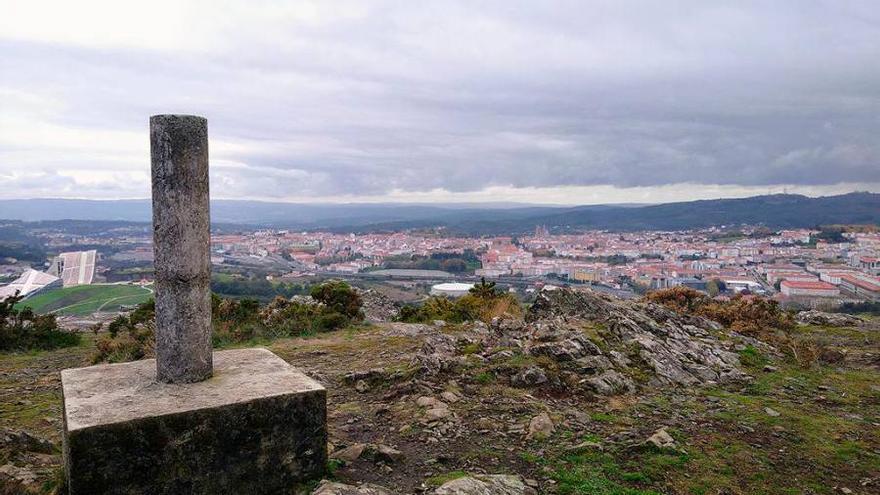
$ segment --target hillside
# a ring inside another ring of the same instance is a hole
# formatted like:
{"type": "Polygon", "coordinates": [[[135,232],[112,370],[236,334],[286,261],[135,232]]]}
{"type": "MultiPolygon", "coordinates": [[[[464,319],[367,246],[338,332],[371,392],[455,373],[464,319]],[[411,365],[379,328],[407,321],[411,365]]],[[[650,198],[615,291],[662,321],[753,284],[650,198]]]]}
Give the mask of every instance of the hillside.
{"type": "Polygon", "coordinates": [[[35,296],[18,303],[22,306],[29,307],[39,314],[49,313],[78,316],[88,315],[98,311],[117,311],[123,306],[131,306],[139,304],[147,300],[153,294],[149,289],[134,285],[115,285],[94,284],[55,289],[35,296]]]}
{"type": "MultiPolygon", "coordinates": [[[[339,204],[304,204],[219,200],[212,201],[211,218],[215,224],[247,225],[298,229],[348,231],[373,231],[444,227],[456,234],[518,234],[532,231],[535,225],[546,225],[556,232],[591,229],[630,231],[637,230],[674,230],[738,224],[759,224],[781,228],[810,227],[822,224],[880,224],[880,194],[862,192],[816,198],[784,194],[735,199],[706,200],[652,205],[594,205],[567,207],[513,205],[339,204]]],[[[29,200],[0,200],[0,210],[4,219],[29,221],[74,220],[149,222],[149,201],[143,200],[105,201],[33,199],[29,200]]]]}
{"type": "MultiPolygon", "coordinates": [[[[260,343],[328,387],[329,481],[290,492],[317,495],[496,494],[625,495],[690,494],[869,494],[880,488],[880,431],[876,426],[880,412],[878,352],[880,344],[877,321],[854,327],[798,326],[793,333],[802,348],[819,347],[824,352],[806,365],[772,347],[696,317],[676,314],[656,305],[618,300],[597,294],[559,290],[544,293],[524,318],[450,325],[384,322],[260,343]],[[493,482],[510,484],[509,490],[452,489],[459,486],[493,482]]],[[[36,493],[57,483],[61,429],[60,369],[88,365],[95,354],[94,336],[86,333],[83,346],[41,353],[0,353],[0,440],[0,460],[10,466],[0,472],[0,493],[36,493]]]]}

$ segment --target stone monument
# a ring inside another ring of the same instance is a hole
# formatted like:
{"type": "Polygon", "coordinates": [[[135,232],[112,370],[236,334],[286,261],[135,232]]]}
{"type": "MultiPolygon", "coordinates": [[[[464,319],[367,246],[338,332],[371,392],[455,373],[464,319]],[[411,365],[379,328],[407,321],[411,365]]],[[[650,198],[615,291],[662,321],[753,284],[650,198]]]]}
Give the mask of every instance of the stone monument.
{"type": "Polygon", "coordinates": [[[150,119],[152,186],[156,320],[156,359],[158,380],[169,383],[186,383],[202,381],[212,376],[210,272],[211,274],[207,120],[193,116],[159,115],[150,119]]]}
{"type": "Polygon", "coordinates": [[[210,254],[207,121],[203,117],[163,114],[150,118],[155,269],[156,327],[156,359],[64,370],[61,374],[64,405],[63,455],[69,495],[141,494],[289,493],[296,484],[321,475],[327,462],[326,389],[266,349],[241,349],[211,353],[210,254]]]}

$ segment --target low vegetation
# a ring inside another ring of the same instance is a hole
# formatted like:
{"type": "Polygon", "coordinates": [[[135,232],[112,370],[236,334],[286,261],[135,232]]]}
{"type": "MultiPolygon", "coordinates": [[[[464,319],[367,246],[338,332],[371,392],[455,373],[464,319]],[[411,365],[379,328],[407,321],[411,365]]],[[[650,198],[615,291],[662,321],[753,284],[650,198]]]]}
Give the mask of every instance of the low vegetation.
{"type": "MultiPolygon", "coordinates": [[[[226,299],[212,295],[212,340],[215,348],[251,342],[267,341],[282,337],[309,335],[342,328],[363,320],[360,297],[347,283],[339,281],[330,281],[312,288],[311,293],[312,300],[289,300],[279,296],[265,306],[253,299],[226,299]]],[[[108,333],[97,340],[93,362],[122,362],[146,358],[154,356],[155,338],[154,328],[155,302],[151,300],[140,306],[128,316],[121,315],[107,326],[108,333]]]]}
{"type": "Polygon", "coordinates": [[[868,301],[861,302],[848,302],[841,305],[840,307],[833,310],[835,312],[858,315],[860,314],[876,316],[880,316],[880,302],[868,301]]]}
{"type": "Polygon", "coordinates": [[[15,295],[0,301],[0,350],[7,351],[47,350],[75,346],[80,343],[80,334],[66,331],[59,328],[54,315],[38,315],[29,308],[17,309],[16,305],[21,300],[21,296],[15,295]]]}
{"type": "Polygon", "coordinates": [[[661,304],[680,313],[703,317],[717,322],[734,331],[747,336],[756,338],[775,347],[789,359],[804,368],[810,368],[820,361],[831,364],[842,358],[838,354],[827,349],[820,343],[814,340],[802,338],[796,330],[793,314],[782,310],[775,301],[760,297],[742,296],[738,295],[727,301],[712,299],[697,291],[686,287],[676,287],[651,292],[646,297],[647,301],[661,304]]]}
{"type": "Polygon", "coordinates": [[[704,317],[722,324],[730,329],[747,335],[758,336],[772,330],[791,330],[794,325],[793,315],[780,309],[775,301],[759,297],[746,297],[738,295],[727,301],[715,300],[696,290],[685,287],[675,287],[675,288],[653,291],[646,296],[646,300],[661,304],[681,313],[704,317]]]}
{"type": "Polygon", "coordinates": [[[468,321],[482,321],[487,323],[497,317],[507,316],[519,318],[523,313],[522,307],[514,295],[500,292],[496,289],[494,282],[488,282],[483,278],[480,283],[474,286],[467,295],[454,300],[444,297],[434,296],[430,297],[419,306],[406,306],[401,309],[399,317],[400,321],[415,323],[423,323],[440,320],[452,323],[460,323],[468,321]]]}

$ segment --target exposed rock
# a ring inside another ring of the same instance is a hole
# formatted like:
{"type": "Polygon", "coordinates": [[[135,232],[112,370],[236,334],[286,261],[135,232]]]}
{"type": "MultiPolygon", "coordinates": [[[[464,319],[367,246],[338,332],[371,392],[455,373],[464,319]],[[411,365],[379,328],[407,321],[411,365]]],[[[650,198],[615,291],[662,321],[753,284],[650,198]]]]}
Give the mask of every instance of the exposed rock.
{"type": "Polygon", "coordinates": [[[33,452],[49,454],[54,452],[55,448],[53,443],[45,439],[35,436],[28,432],[2,428],[0,431],[0,449],[16,452],[33,452]]]}
{"type": "Polygon", "coordinates": [[[388,464],[402,461],[405,456],[402,452],[389,446],[381,444],[369,444],[357,443],[330,454],[330,458],[339,460],[347,463],[351,463],[361,458],[381,462],[388,464]]]}
{"type": "Polygon", "coordinates": [[[399,314],[400,308],[395,302],[383,294],[375,290],[369,289],[355,289],[362,300],[362,309],[366,321],[371,322],[385,322],[394,320],[399,314]]]}
{"type": "Polygon", "coordinates": [[[364,451],[363,456],[373,460],[383,462],[387,464],[404,461],[405,455],[401,451],[383,444],[368,444],[364,451]]]}
{"type": "Polygon", "coordinates": [[[776,417],[781,416],[779,412],[769,407],[765,407],[764,411],[767,415],[772,417],[776,417]]]}
{"type": "Polygon", "coordinates": [[[675,441],[671,435],[667,432],[665,427],[659,429],[647,439],[645,443],[652,445],[659,449],[672,448],[676,447],[675,441]]]}
{"type": "MultiPolygon", "coordinates": [[[[18,488],[31,487],[37,481],[37,474],[25,467],[21,467],[10,464],[0,465],[0,488],[7,489],[5,488],[13,489],[18,488]]],[[[10,491],[4,493],[17,493],[17,491],[10,491]]]]}
{"type": "Polygon", "coordinates": [[[441,393],[441,398],[450,403],[454,403],[459,401],[460,399],[456,394],[450,391],[443,391],[445,392],[441,393]]]}
{"type": "Polygon", "coordinates": [[[475,475],[460,478],[450,481],[437,488],[434,494],[439,495],[534,495],[538,492],[526,485],[521,477],[512,475],[475,475]]]}
{"type": "Polygon", "coordinates": [[[548,379],[545,373],[541,368],[534,366],[526,367],[511,378],[511,384],[515,387],[534,387],[548,382],[548,379]]]}
{"type": "MultiPolygon", "coordinates": [[[[721,328],[717,323],[701,318],[681,315],[660,305],[623,300],[595,292],[563,289],[541,291],[525,319],[533,324],[545,324],[549,321],[558,327],[564,325],[575,326],[582,321],[591,324],[608,349],[609,361],[592,360],[580,363],[597,370],[611,363],[618,373],[604,375],[602,379],[587,381],[599,393],[614,393],[632,388],[635,383],[622,375],[632,375],[626,371],[638,367],[638,374],[647,375],[651,385],[682,385],[687,386],[741,379],[747,377],[737,367],[739,363],[738,356],[726,349],[713,333],[721,328]]],[[[607,352],[596,352],[599,348],[585,345],[584,355],[603,355],[607,352]]]]}
{"type": "Polygon", "coordinates": [[[862,325],[866,320],[857,316],[840,313],[830,313],[814,310],[800,311],[796,317],[796,321],[801,324],[808,325],[815,325],[837,327],[849,327],[862,325]]]}
{"type": "Polygon", "coordinates": [[[675,385],[688,387],[751,379],[739,367],[739,359],[730,344],[719,340],[720,324],[702,318],[681,315],[661,305],[620,299],[588,290],[562,289],[544,289],[531,307],[524,321],[496,317],[488,327],[476,325],[451,335],[438,331],[426,332],[423,347],[414,359],[423,374],[432,375],[473,365],[475,359],[493,363],[497,377],[509,377],[511,386],[522,387],[544,386],[572,388],[603,395],[630,393],[640,388],[675,385]],[[554,372],[552,377],[540,366],[537,358],[554,360],[554,372]],[[537,361],[532,365],[506,364],[518,356],[537,361]],[[465,356],[460,350],[465,347],[480,349],[465,356]]]}
{"type": "Polygon", "coordinates": [[[366,444],[357,443],[330,454],[330,458],[339,460],[350,463],[360,458],[366,448],[366,444]]]}
{"type": "Polygon", "coordinates": [[[450,416],[451,412],[447,407],[436,407],[426,411],[424,415],[424,420],[427,422],[432,422],[439,421],[446,418],[450,416]]]}
{"type": "Polygon", "coordinates": [[[416,404],[421,407],[436,408],[448,408],[447,404],[433,397],[421,396],[416,400],[416,404]]]}
{"type": "Polygon", "coordinates": [[[348,373],[344,376],[344,380],[349,383],[356,383],[363,380],[369,382],[381,380],[385,379],[385,370],[381,368],[373,368],[373,369],[362,371],[353,371],[348,373]]]}
{"type": "Polygon", "coordinates": [[[326,480],[322,480],[315,490],[312,493],[312,495],[395,495],[395,492],[390,491],[383,487],[367,483],[357,486],[334,482],[326,480]]]}
{"type": "Polygon", "coordinates": [[[609,370],[598,376],[588,378],[584,380],[585,384],[594,392],[601,395],[613,395],[631,392],[634,392],[636,388],[634,382],[630,379],[618,372],[613,370],[609,370]]]}
{"type": "Polygon", "coordinates": [[[530,348],[529,352],[534,355],[545,355],[552,358],[557,361],[573,361],[585,356],[602,354],[599,348],[583,335],[572,332],[561,340],[535,345],[530,348]]]}
{"type": "Polygon", "coordinates": [[[529,431],[526,439],[543,439],[548,437],[555,431],[555,427],[549,415],[545,412],[538,415],[532,418],[529,425],[529,431]]]}
{"type": "Polygon", "coordinates": [[[577,368],[581,373],[591,375],[600,373],[613,367],[612,362],[604,356],[596,355],[591,355],[580,358],[576,360],[577,368]]]}
{"type": "Polygon", "coordinates": [[[450,335],[438,332],[438,328],[432,328],[433,332],[425,336],[425,340],[421,349],[415,356],[413,360],[414,364],[418,365],[423,373],[431,375],[446,371],[450,371],[455,366],[457,353],[456,338],[450,335]]]}

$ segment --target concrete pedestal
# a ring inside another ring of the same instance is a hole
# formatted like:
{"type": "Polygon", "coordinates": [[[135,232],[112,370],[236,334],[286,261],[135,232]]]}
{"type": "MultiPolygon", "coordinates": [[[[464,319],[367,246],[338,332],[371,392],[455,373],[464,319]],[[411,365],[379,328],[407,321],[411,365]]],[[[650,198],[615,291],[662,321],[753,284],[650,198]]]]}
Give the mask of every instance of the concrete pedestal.
{"type": "Polygon", "coordinates": [[[326,465],[326,389],[266,349],[242,349],[214,352],[214,376],[202,382],[182,384],[167,384],[156,381],[154,360],[63,370],[62,375],[64,402],[64,460],[71,495],[126,494],[178,494],[289,493],[296,484],[321,475],[326,465]]]}

